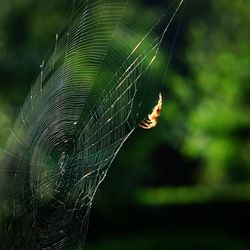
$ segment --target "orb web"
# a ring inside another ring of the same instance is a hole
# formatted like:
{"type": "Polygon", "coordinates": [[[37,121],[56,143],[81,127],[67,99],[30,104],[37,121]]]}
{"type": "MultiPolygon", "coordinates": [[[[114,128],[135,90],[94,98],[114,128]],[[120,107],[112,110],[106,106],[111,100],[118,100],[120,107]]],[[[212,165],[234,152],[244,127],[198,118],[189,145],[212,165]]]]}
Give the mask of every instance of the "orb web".
{"type": "Polygon", "coordinates": [[[160,24],[160,20],[141,29],[143,21],[138,18],[138,23],[134,23],[133,32],[128,29],[129,20],[124,13],[129,7],[128,3],[113,1],[78,1],[73,2],[72,11],[68,25],[62,35],[56,35],[54,48],[49,58],[40,65],[40,73],[31,90],[10,133],[3,159],[1,161],[1,182],[0,186],[1,202],[1,217],[5,218],[4,237],[1,243],[2,249],[65,249],[71,246],[78,246],[81,250],[84,245],[88,224],[89,212],[96,192],[100,183],[104,180],[110,165],[125,141],[137,126],[140,119],[139,109],[141,102],[137,95],[144,87],[143,76],[155,59],[161,42],[169,26],[181,5],[181,0],[172,13],[168,24],[158,36],[154,35],[160,24]],[[128,34],[135,34],[138,38],[136,43],[132,42],[128,34]],[[149,30],[145,34],[142,30],[149,30]]]}

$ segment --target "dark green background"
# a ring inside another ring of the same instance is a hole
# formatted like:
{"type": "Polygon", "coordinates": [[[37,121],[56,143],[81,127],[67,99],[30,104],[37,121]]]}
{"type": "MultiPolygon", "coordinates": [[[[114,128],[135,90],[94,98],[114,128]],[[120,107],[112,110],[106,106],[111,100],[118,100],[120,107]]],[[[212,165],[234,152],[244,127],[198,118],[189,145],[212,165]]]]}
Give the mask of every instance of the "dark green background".
{"type": "MultiPolygon", "coordinates": [[[[152,75],[153,82],[150,86],[153,95],[146,97],[154,104],[157,100],[157,93],[162,90],[164,103],[158,126],[150,131],[139,129],[131,136],[118,155],[96,196],[90,220],[90,226],[86,248],[90,250],[141,249],[146,250],[157,249],[200,249],[237,250],[250,249],[249,229],[250,187],[250,117],[249,113],[250,91],[250,31],[250,2],[246,0],[229,1],[225,0],[189,0],[174,21],[162,44],[152,75]]],[[[1,0],[0,13],[0,146],[4,147],[6,138],[32,83],[39,72],[39,67],[55,37],[65,21],[65,14],[69,3],[64,0],[48,1],[36,0],[1,0]]],[[[144,1],[142,12],[154,15],[167,8],[172,1],[144,1]]]]}

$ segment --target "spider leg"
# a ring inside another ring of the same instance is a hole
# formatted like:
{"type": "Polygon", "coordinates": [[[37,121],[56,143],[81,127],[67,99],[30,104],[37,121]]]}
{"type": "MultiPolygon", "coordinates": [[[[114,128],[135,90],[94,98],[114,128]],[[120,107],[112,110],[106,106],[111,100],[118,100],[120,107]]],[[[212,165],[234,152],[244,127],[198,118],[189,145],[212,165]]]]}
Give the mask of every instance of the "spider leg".
{"type": "Polygon", "coordinates": [[[144,120],[141,122],[145,125],[150,125],[151,123],[151,121],[149,120],[144,120]]]}
{"type": "Polygon", "coordinates": [[[151,128],[148,124],[147,126],[142,124],[139,125],[139,126],[144,129],[150,129],[151,128]]]}
{"type": "Polygon", "coordinates": [[[141,127],[145,129],[149,129],[150,127],[150,123],[152,122],[148,120],[144,120],[138,125],[141,127]]]}
{"type": "Polygon", "coordinates": [[[157,122],[155,121],[150,124],[150,128],[152,128],[156,126],[157,124],[157,122]]]}

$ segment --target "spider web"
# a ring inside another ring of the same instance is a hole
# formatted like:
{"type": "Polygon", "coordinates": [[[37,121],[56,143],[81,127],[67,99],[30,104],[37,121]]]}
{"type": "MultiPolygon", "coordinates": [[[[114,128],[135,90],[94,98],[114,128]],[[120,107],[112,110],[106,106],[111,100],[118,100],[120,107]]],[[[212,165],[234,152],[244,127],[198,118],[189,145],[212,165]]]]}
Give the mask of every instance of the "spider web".
{"type": "Polygon", "coordinates": [[[105,177],[110,165],[123,144],[136,127],[141,118],[140,109],[141,101],[137,94],[145,88],[143,78],[146,72],[155,59],[161,42],[169,26],[181,5],[183,1],[179,1],[167,25],[161,32],[160,36],[154,35],[155,30],[159,28],[161,18],[153,25],[148,25],[138,18],[133,31],[138,40],[135,44],[124,31],[131,32],[128,27],[131,23],[124,13],[130,8],[128,3],[113,1],[74,1],[68,25],[61,36],[56,35],[54,50],[46,61],[41,64],[41,71],[28,96],[12,129],[1,164],[1,178],[0,191],[2,204],[1,217],[5,219],[4,238],[1,245],[2,249],[63,249],[78,244],[79,249],[83,248],[88,224],[88,219],[90,210],[96,190],[105,177]],[[145,28],[149,33],[144,33],[145,28]]]}

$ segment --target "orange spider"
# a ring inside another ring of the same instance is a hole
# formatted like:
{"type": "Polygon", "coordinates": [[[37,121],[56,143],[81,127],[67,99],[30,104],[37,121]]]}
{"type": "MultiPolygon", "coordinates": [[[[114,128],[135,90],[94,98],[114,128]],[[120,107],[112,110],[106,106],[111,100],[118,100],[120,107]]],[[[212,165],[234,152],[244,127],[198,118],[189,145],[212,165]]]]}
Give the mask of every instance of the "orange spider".
{"type": "Polygon", "coordinates": [[[141,128],[146,129],[150,129],[156,126],[157,124],[158,118],[160,115],[162,107],[162,95],[160,91],[159,96],[159,97],[157,105],[153,108],[152,113],[148,115],[148,119],[143,120],[139,125],[141,128]]]}

